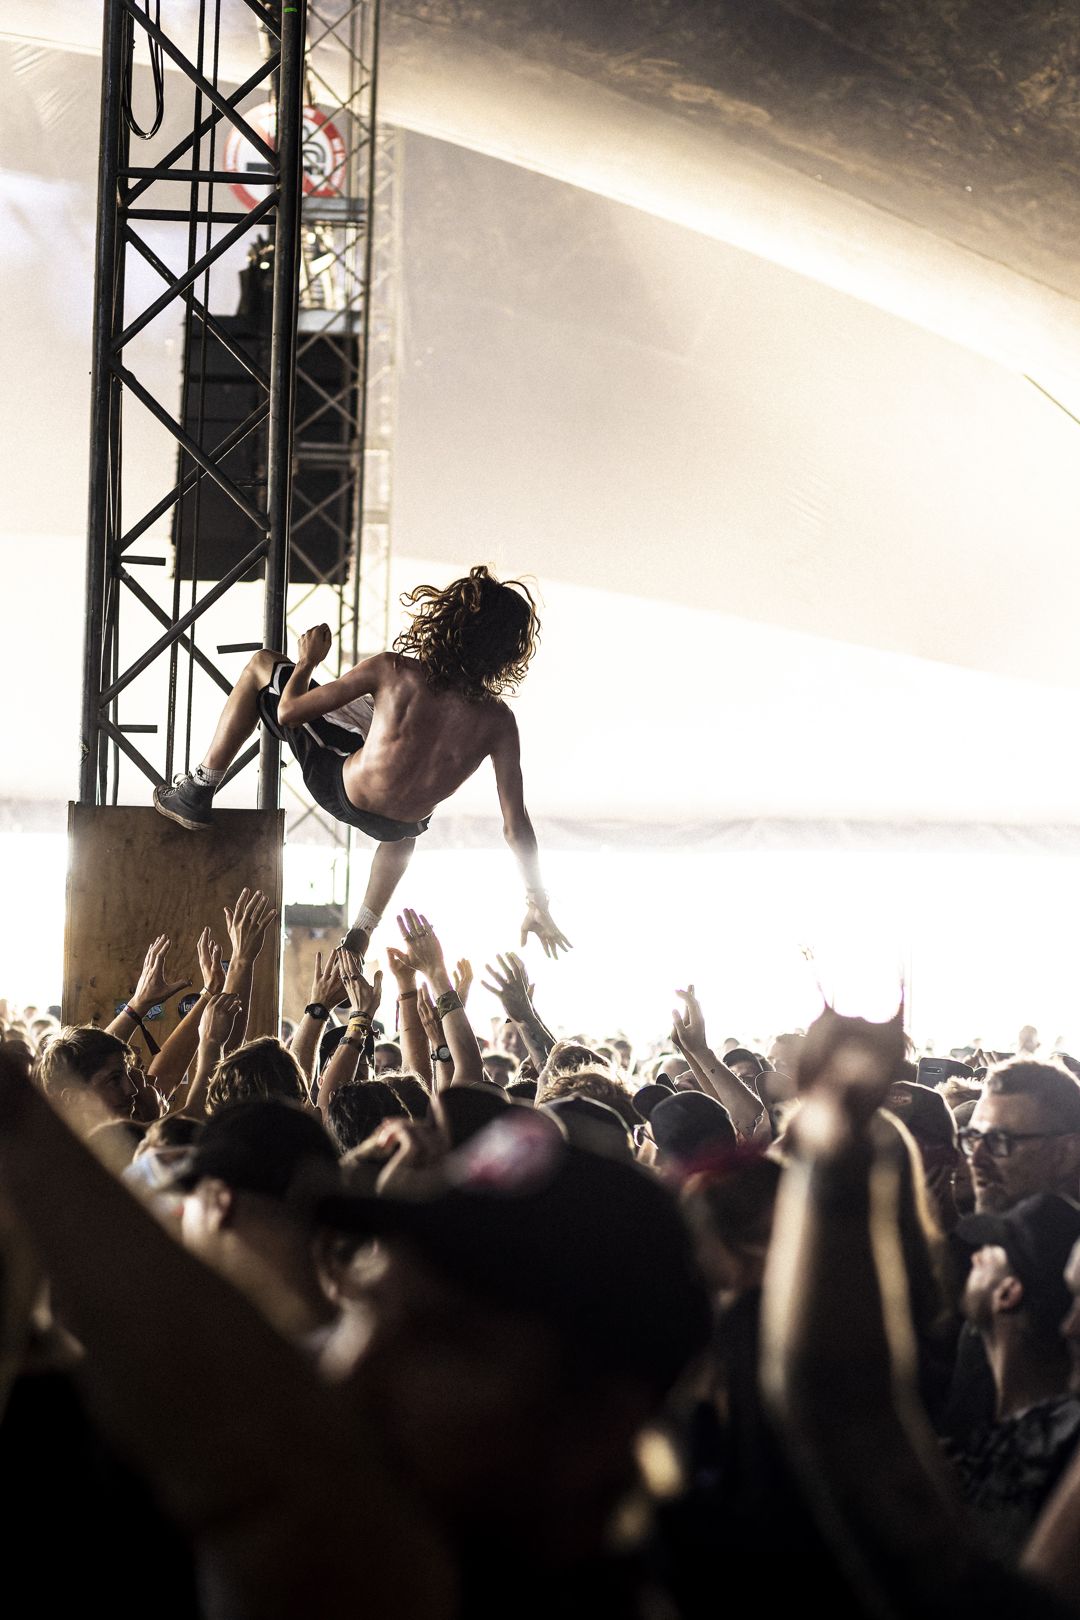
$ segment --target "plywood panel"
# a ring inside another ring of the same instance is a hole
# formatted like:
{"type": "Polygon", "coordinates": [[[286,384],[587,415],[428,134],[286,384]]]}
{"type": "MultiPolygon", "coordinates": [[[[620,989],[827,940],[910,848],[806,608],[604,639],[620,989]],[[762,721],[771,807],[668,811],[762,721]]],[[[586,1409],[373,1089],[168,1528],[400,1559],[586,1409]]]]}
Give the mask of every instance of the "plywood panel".
{"type": "MultiPolygon", "coordinates": [[[[222,913],[244,886],[261,888],[282,913],[282,852],[285,816],[283,811],[215,810],[213,829],[204,833],[187,832],[149,807],[69,805],[69,857],[63,1013],[66,1022],[108,1025],[117,1005],[132,992],[148,942],[164,932],[173,941],[167,964],[177,978],[191,978],[193,990],[201,986],[195,944],[204,925],[210,924],[226,958],[229,944],[222,913]]],[[[268,932],[256,966],[249,1034],[277,1034],[281,973],[281,920],[268,932]]],[[[176,1025],[176,999],[150,1027],[158,1041],[176,1025]]]]}

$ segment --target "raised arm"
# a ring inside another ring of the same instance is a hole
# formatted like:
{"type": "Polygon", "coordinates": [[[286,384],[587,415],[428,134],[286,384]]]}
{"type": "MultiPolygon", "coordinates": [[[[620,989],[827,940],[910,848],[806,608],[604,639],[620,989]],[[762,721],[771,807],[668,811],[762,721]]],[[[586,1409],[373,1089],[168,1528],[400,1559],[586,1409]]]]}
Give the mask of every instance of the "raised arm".
{"type": "Polygon", "coordinates": [[[262,948],[265,933],[278,914],[262,891],[250,891],[244,888],[233,908],[225,907],[225,917],[231,944],[231,953],[224,988],[229,993],[240,997],[243,1015],[234,1028],[227,1050],[231,1050],[243,1043],[247,1036],[250,1014],[255,963],[262,948]]]}
{"type": "Polygon", "coordinates": [[[530,983],[523,962],[514,952],[495,957],[499,967],[487,964],[485,969],[491,981],[482,981],[483,987],[499,999],[506,1015],[517,1027],[538,1070],[543,1067],[555,1043],[555,1038],[543,1023],[536,1010],[533,1000],[534,986],[530,983]]]}
{"type": "Polygon", "coordinates": [[[317,1102],[320,1114],[327,1119],[330,1100],[335,1090],[355,1080],[365,1080],[369,1077],[366,1052],[371,1033],[371,1028],[381,1002],[382,972],[377,970],[370,982],[365,978],[359,959],[342,947],[338,953],[341,970],[351,1007],[346,1032],[320,1075],[317,1102]]]}
{"type": "Polygon", "coordinates": [[[401,1044],[403,1066],[416,1075],[430,1091],[432,1085],[432,1067],[429,1046],[419,1012],[416,968],[408,955],[395,947],[387,945],[387,959],[397,987],[398,1009],[398,1033],[401,1044]]]}
{"type": "Polygon", "coordinates": [[[208,927],[201,932],[196,946],[203,982],[203,988],[193,1005],[165,1041],[149,1065],[148,1074],[160,1089],[171,1113],[185,1106],[188,1087],[183,1084],[198,1051],[201,1016],[210,998],[223,990],[225,974],[222,966],[220,950],[208,927]]]}
{"type": "Polygon", "coordinates": [[[317,1008],[316,1012],[305,1011],[293,1035],[290,1050],[300,1066],[310,1089],[313,1081],[315,1058],[320,1039],[327,1026],[328,1019],[344,995],[344,983],[338,951],[333,951],[324,970],[322,952],[316,952],[315,963],[307,1006],[317,1008]]]}
{"type": "Polygon", "coordinates": [[[451,981],[440,942],[427,918],[407,909],[397,920],[407,944],[410,958],[429,983],[454,1066],[453,1084],[479,1084],[485,1081],[482,1055],[460,996],[451,981]]]}
{"type": "Polygon", "coordinates": [[[812,1062],[800,1075],[805,1102],[796,1122],[793,1160],[785,1170],[767,1266],[763,1307],[763,1382],[784,1440],[821,1526],[870,1612],[904,1616],[978,1612],[957,1600],[970,1598],[986,1568],[972,1547],[916,1391],[914,1343],[898,1224],[899,1173],[895,1164],[876,1160],[869,1126],[904,1058],[902,1027],[840,1018],[829,1011],[806,1038],[812,1062]]]}
{"type": "Polygon", "coordinates": [[[503,822],[504,837],[517,862],[525,885],[527,910],[522,926],[520,943],[524,947],[529,933],[535,933],[547,955],[556,958],[559,950],[570,950],[570,944],[554,922],[548,909],[548,897],[542,882],[536,836],[525,805],[520,758],[520,741],[516,721],[510,710],[504,707],[497,738],[491,753],[503,822]]]}
{"type": "Polygon", "coordinates": [[[156,1044],[145,1029],[143,1021],[152,1008],[170,999],[190,984],[190,980],[172,980],[168,975],[166,959],[170,944],[169,937],[162,935],[152,941],[146,952],[137,984],[124,1007],[107,1027],[106,1032],[121,1040],[128,1041],[138,1027],[152,1049],[156,1044]]]}
{"type": "Polygon", "coordinates": [[[311,682],[315,670],[329,652],[332,640],[329,628],[324,624],[304,632],[300,638],[298,658],[279,700],[277,714],[281,725],[295,727],[336,709],[359,695],[377,692],[380,682],[385,676],[388,655],[384,653],[361,661],[342,676],[312,689],[311,682]]]}
{"type": "Polygon", "coordinates": [[[236,1025],[243,1022],[239,997],[223,991],[209,997],[204,1006],[199,1025],[199,1040],[194,1069],[183,1097],[177,1097],[172,1113],[183,1112],[201,1119],[205,1115],[207,1094],[210,1080],[224,1054],[230,1047],[231,1034],[236,1025]]]}
{"type": "Polygon", "coordinates": [[[685,990],[675,991],[685,1004],[685,1012],[674,1010],[672,1037],[675,1045],[686,1058],[702,1089],[713,1096],[725,1106],[737,1131],[746,1140],[752,1136],[764,1110],[761,1100],[716,1055],[708,1044],[701,1007],[692,984],[685,990]]]}

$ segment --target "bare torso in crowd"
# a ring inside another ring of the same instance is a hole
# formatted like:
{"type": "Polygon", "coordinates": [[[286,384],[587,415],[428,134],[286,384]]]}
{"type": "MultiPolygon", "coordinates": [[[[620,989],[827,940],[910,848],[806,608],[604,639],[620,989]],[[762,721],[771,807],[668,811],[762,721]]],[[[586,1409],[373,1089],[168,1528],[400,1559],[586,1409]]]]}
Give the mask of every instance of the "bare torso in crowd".
{"type": "Polygon", "coordinates": [[[454,691],[431,691],[416,660],[395,653],[389,657],[390,672],[374,695],[374,715],[364,746],[344,763],[343,778],[346,792],[353,805],[398,820],[409,821],[425,818],[475,771],[490,753],[509,714],[502,701],[470,702],[454,691]]]}

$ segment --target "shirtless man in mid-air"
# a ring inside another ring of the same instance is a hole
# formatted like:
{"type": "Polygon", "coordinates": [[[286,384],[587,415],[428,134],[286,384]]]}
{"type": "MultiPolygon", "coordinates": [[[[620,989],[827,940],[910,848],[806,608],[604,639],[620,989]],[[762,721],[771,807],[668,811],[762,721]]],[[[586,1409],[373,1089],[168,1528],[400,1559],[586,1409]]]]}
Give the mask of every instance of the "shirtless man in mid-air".
{"type": "Polygon", "coordinates": [[[505,836],[525,881],[527,907],[520,942],[533,932],[550,957],[570,945],[551,918],[541,880],[536,839],[524,802],[517,724],[501,695],[519,684],[536,649],[539,624],[531,594],[518,582],[500,583],[482,566],[441,590],[421,585],[404,599],[416,611],[392,650],[365,659],[339,678],[318,686],[311,677],[330,649],[332,635],[325,623],[302,634],[296,664],[277,651],[263,650],[253,656],[229,697],[202,765],[153,794],[157,810],[191,831],[211,826],[213,795],[239,751],[260,722],[290,746],[301,765],[307,789],[324,811],[378,840],[363,904],[345,942],[361,957],[437,805],[452,794],[489,756],[493,762],[505,836]]]}

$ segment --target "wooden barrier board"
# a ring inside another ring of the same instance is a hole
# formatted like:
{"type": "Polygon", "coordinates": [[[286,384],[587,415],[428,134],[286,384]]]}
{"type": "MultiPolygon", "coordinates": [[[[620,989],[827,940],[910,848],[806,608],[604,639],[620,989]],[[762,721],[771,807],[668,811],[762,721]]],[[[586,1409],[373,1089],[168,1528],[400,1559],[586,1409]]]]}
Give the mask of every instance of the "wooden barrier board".
{"type": "MultiPolygon", "coordinates": [[[[191,979],[193,992],[201,988],[195,940],[208,923],[227,959],[229,944],[223,912],[245,886],[262,889],[277,908],[280,917],[265,937],[255,972],[249,1035],[278,1034],[281,980],[283,811],[215,810],[212,830],[190,833],[148,807],[101,806],[69,805],[69,853],[63,1006],[64,1022],[108,1025],[120,1003],[133,991],[148,943],[164,932],[172,942],[167,961],[170,977],[191,979]]],[[[177,997],[149,1027],[158,1043],[177,1023],[177,997]]]]}

